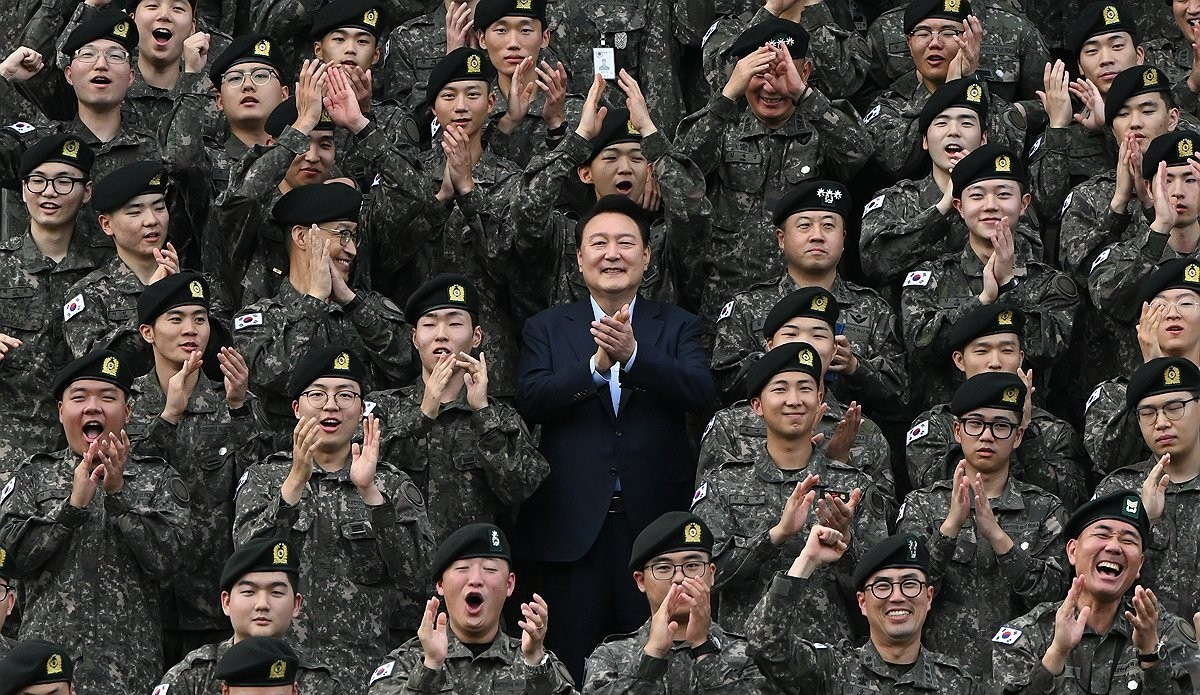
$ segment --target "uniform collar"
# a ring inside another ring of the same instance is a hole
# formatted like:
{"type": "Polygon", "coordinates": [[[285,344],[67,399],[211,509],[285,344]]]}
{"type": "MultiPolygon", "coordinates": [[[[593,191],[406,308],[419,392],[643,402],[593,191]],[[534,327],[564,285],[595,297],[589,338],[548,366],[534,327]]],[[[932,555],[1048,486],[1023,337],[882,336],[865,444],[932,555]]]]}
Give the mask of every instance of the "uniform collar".
{"type": "MultiPolygon", "coordinates": [[[[166,396],[162,389],[153,366],[150,372],[135,379],[131,391],[131,397],[136,397],[138,403],[146,412],[155,413],[159,412],[165,404],[166,396]]],[[[201,413],[211,413],[217,411],[217,403],[214,383],[201,371],[189,399],[185,412],[194,414],[201,413]]]]}
{"type": "Polygon", "coordinates": [[[935,671],[935,666],[928,650],[923,647],[919,650],[917,660],[907,672],[899,674],[899,669],[885,662],[872,642],[868,640],[859,650],[860,661],[863,667],[877,675],[892,681],[897,685],[911,685],[918,689],[934,691],[940,690],[941,683],[935,671]]]}
{"type": "Polygon", "coordinates": [[[794,482],[798,480],[802,480],[810,474],[820,475],[826,472],[829,466],[830,460],[818,446],[814,448],[807,465],[803,469],[793,470],[782,470],[777,466],[767,450],[765,439],[757,448],[754,464],[754,470],[757,477],[763,482],[776,483],[794,482]]]}
{"type": "Polygon", "coordinates": [[[492,644],[477,657],[473,655],[470,649],[455,636],[452,630],[448,629],[447,634],[448,645],[447,658],[467,659],[472,661],[485,659],[496,660],[506,664],[513,663],[519,655],[519,650],[515,648],[515,640],[510,639],[503,631],[498,631],[492,644]]]}

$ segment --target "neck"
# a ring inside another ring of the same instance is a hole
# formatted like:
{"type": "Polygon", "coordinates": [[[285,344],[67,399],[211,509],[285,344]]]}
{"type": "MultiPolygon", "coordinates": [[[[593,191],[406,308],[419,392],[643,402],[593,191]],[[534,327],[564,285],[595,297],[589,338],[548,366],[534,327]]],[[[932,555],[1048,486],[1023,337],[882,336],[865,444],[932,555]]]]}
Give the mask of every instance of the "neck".
{"type": "Polygon", "coordinates": [[[604,313],[609,316],[613,316],[624,306],[628,304],[632,304],[637,295],[637,288],[625,292],[612,294],[592,292],[591,296],[604,313]]]}
{"type": "Polygon", "coordinates": [[[1081,594],[1077,603],[1077,610],[1086,607],[1091,607],[1091,612],[1087,624],[1094,631],[1101,634],[1107,633],[1111,627],[1121,606],[1121,599],[1106,600],[1092,594],[1085,589],[1081,594]]]}
{"type": "Polygon", "coordinates": [[[1171,482],[1178,484],[1188,482],[1200,475],[1200,446],[1194,446],[1189,451],[1178,454],[1172,454],[1170,468],[1167,472],[1171,482]]]}
{"type": "Polygon", "coordinates": [[[837,276],[837,269],[836,264],[827,270],[818,272],[810,272],[793,265],[789,265],[787,269],[788,274],[798,287],[819,286],[830,291],[837,276]]]}
{"type": "Polygon", "coordinates": [[[165,395],[168,391],[170,379],[177,374],[182,368],[182,363],[178,363],[161,357],[156,354],[155,359],[155,375],[161,390],[165,395]]]}
{"type": "Polygon", "coordinates": [[[1174,227],[1170,230],[1168,244],[1174,251],[1184,254],[1190,254],[1195,252],[1200,242],[1200,221],[1194,221],[1190,224],[1182,227],[1174,227]]]}
{"type": "Polygon", "coordinates": [[[967,460],[966,469],[968,480],[973,481],[977,475],[982,479],[984,492],[988,499],[995,499],[1001,496],[1008,480],[1009,472],[1009,467],[1007,463],[1002,469],[989,472],[981,471],[967,460]]]}
{"type": "Polygon", "coordinates": [[[802,433],[794,438],[784,438],[777,435],[768,429],[766,447],[769,455],[778,469],[786,471],[792,471],[801,470],[807,467],[812,457],[813,449],[811,438],[811,431],[802,433]]]}
{"type": "Polygon", "coordinates": [[[255,145],[267,145],[268,136],[265,131],[263,122],[256,121],[254,122],[230,123],[230,132],[240,141],[249,148],[255,145]]]}
{"type": "Polygon", "coordinates": [[[78,102],[78,118],[88,129],[94,135],[102,142],[106,143],[113,139],[119,131],[121,126],[121,113],[119,104],[115,105],[107,105],[101,108],[78,102]]]}
{"type": "Polygon", "coordinates": [[[921,648],[921,643],[919,634],[907,641],[889,641],[886,635],[878,636],[872,630],[871,639],[872,643],[884,661],[890,664],[911,664],[917,661],[921,648]]]}
{"type": "Polygon", "coordinates": [[[464,630],[457,629],[454,625],[450,625],[451,630],[459,641],[464,644],[489,644],[494,642],[499,632],[499,622],[491,626],[486,629],[478,631],[474,634],[469,634],[464,630]]]}
{"type": "Polygon", "coordinates": [[[968,240],[971,249],[983,264],[986,264],[994,252],[994,248],[989,240],[979,238],[978,235],[971,233],[968,240]]]}
{"type": "Polygon", "coordinates": [[[334,472],[340,470],[347,465],[351,451],[351,445],[349,441],[341,445],[329,445],[330,448],[321,447],[316,450],[313,455],[313,459],[320,468],[327,472],[334,472]]]}
{"type": "Polygon", "coordinates": [[[73,224],[57,228],[45,227],[31,221],[30,231],[31,237],[41,253],[46,257],[58,262],[62,261],[68,253],[74,230],[73,224]]]}
{"type": "Polygon", "coordinates": [[[939,80],[927,77],[918,71],[917,75],[922,86],[931,94],[944,85],[946,81],[945,79],[939,80]]]}
{"type": "Polygon", "coordinates": [[[935,183],[940,191],[945,192],[951,189],[953,185],[950,172],[941,168],[935,164],[932,168],[932,176],[935,183]]]}
{"type": "Polygon", "coordinates": [[[159,89],[170,90],[175,87],[181,71],[179,60],[164,65],[156,64],[151,62],[143,56],[138,58],[138,72],[146,84],[159,89]]]}
{"type": "Polygon", "coordinates": [[[157,270],[158,265],[153,256],[136,256],[118,246],[117,249],[117,255],[121,260],[137,277],[141,281],[143,285],[148,284],[151,278],[157,270]]]}

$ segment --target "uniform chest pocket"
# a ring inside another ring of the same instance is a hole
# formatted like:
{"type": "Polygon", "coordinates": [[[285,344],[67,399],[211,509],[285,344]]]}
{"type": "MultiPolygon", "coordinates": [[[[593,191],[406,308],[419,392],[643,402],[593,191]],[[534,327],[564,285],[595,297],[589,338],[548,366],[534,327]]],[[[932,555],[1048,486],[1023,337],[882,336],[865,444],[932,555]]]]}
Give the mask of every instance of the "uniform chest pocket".
{"type": "Polygon", "coordinates": [[[136,315],[136,307],[132,308],[116,308],[108,309],[106,313],[107,320],[113,324],[124,324],[133,320],[136,315]]]}
{"type": "Polygon", "coordinates": [[[966,529],[962,529],[959,534],[952,559],[956,563],[970,564],[974,562],[977,554],[977,544],[973,533],[966,529]]]}
{"type": "Polygon", "coordinates": [[[757,193],[762,190],[765,179],[765,171],[763,165],[763,158],[757,149],[739,142],[737,146],[726,145],[723,156],[721,178],[723,185],[734,190],[750,193],[757,193]]]}
{"type": "Polygon", "coordinates": [[[860,320],[856,320],[852,317],[844,317],[845,323],[843,329],[843,335],[854,345],[861,349],[869,342],[872,335],[871,326],[860,320]]]}
{"type": "Polygon", "coordinates": [[[984,44],[981,49],[980,62],[978,73],[982,79],[990,82],[1009,83],[1017,81],[1020,69],[1020,63],[1016,48],[1012,46],[984,44]]]}
{"type": "Polygon", "coordinates": [[[766,495],[730,495],[727,498],[730,505],[745,506],[762,506],[766,504],[766,495]]]}
{"type": "MultiPolygon", "coordinates": [[[[583,6],[590,7],[588,14],[598,34],[604,36],[606,46],[615,48],[619,67],[636,68],[640,65],[640,54],[645,40],[644,32],[647,22],[645,3],[638,0],[604,0],[603,2],[589,3],[583,6]],[[620,38],[619,34],[624,34],[624,39],[620,38]]],[[[590,41],[599,41],[598,37],[586,37],[590,41]]]]}
{"type": "Polygon", "coordinates": [[[761,438],[765,438],[766,434],[766,428],[761,426],[745,425],[740,425],[738,428],[739,435],[761,438]]]}
{"type": "Polygon", "coordinates": [[[431,57],[420,57],[415,59],[414,63],[417,70],[430,71],[436,66],[439,61],[439,56],[433,56],[431,57]]]}
{"type": "Polygon", "coordinates": [[[347,548],[349,568],[348,573],[350,579],[355,583],[363,585],[373,585],[384,581],[387,575],[387,570],[380,557],[378,550],[375,531],[363,515],[364,517],[343,521],[340,526],[341,536],[347,548]]]}
{"type": "Polygon", "coordinates": [[[48,511],[58,506],[61,501],[70,498],[70,488],[62,489],[52,488],[38,491],[35,496],[35,503],[39,511],[48,511]]]}
{"type": "Polygon", "coordinates": [[[0,287],[0,328],[10,333],[39,331],[46,324],[46,313],[38,311],[39,303],[31,301],[36,295],[36,289],[28,286],[0,287]]]}
{"type": "Polygon", "coordinates": [[[816,145],[816,133],[812,131],[799,133],[790,140],[784,158],[783,180],[789,184],[796,184],[815,177],[819,174],[819,149],[816,145]]]}
{"type": "Polygon", "coordinates": [[[524,692],[526,688],[525,679],[507,678],[497,678],[492,680],[491,692],[503,692],[507,693],[524,692]]]}
{"type": "Polygon", "coordinates": [[[1097,167],[1105,158],[1103,146],[1087,144],[1088,145],[1073,145],[1069,151],[1069,167],[1071,176],[1079,176],[1090,177],[1097,167]]]}

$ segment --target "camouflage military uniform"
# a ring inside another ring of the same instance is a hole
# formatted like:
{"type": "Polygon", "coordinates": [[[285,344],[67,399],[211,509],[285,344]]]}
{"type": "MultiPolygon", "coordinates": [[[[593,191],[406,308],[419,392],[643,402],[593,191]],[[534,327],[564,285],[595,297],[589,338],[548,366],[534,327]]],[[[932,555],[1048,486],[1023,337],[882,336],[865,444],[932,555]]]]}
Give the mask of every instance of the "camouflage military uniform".
{"type": "MultiPolygon", "coordinates": [[[[761,418],[755,414],[746,401],[741,401],[716,413],[706,428],[702,438],[697,469],[697,481],[703,480],[708,473],[726,461],[751,461],[765,444],[766,428],[761,418]]],[[[850,449],[848,464],[867,473],[882,494],[876,512],[890,519],[897,504],[893,471],[890,462],[890,448],[880,428],[865,416],[850,449]]],[[[823,434],[827,444],[836,427],[846,414],[846,408],[827,388],[825,401],[828,407],[822,419],[816,424],[816,431],[823,434]]]]}
{"type": "Polygon", "coordinates": [[[1087,627],[1080,644],[1071,651],[1063,672],[1055,677],[1040,662],[1053,639],[1056,613],[1062,601],[1039,604],[1025,615],[1008,623],[993,639],[993,674],[1000,693],[1052,693],[1064,695],[1082,695],[1086,693],[1109,693],[1113,695],[1140,693],[1169,694],[1191,692],[1191,685],[1186,666],[1195,659],[1197,647],[1193,625],[1165,610],[1159,613],[1158,635],[1167,650],[1167,656],[1153,668],[1143,671],[1138,664],[1132,638],[1133,629],[1123,612],[1133,610],[1132,599],[1127,597],[1117,611],[1112,625],[1107,634],[1099,634],[1087,627]]]}
{"type": "MultiPolygon", "coordinates": [[[[219,643],[209,644],[192,651],[179,663],[174,665],[161,677],[160,686],[168,686],[162,690],[154,690],[155,695],[209,695],[220,690],[220,684],[215,677],[216,665],[233,644],[233,638],[219,643]]],[[[351,691],[343,687],[328,668],[302,660],[296,681],[304,695],[345,695],[351,691]]]]}
{"type": "Polygon", "coordinates": [[[374,293],[360,293],[366,302],[350,311],[333,302],[326,303],[306,294],[299,293],[290,281],[282,284],[276,296],[245,308],[234,321],[233,343],[250,367],[250,388],[261,400],[278,447],[290,449],[292,433],[296,422],[287,388],[296,357],[314,348],[341,344],[357,351],[369,361],[371,385],[384,388],[405,382],[412,362],[411,331],[400,310],[393,302],[374,293]]]}
{"type": "MultiPolygon", "coordinates": [[[[748,626],[747,619],[777,571],[786,570],[802,549],[812,525],[816,523],[816,514],[811,514],[802,531],[776,547],[767,533],[780,519],[786,503],[798,484],[810,474],[820,475],[819,498],[827,493],[847,499],[854,488],[861,488],[863,497],[852,523],[853,543],[838,565],[848,576],[859,556],[888,535],[889,516],[877,513],[881,507],[891,512],[891,501],[868,474],[853,466],[831,460],[817,448],[805,468],[798,470],[780,470],[763,445],[752,458],[725,461],[706,474],[694,497],[692,511],[709,525],[714,537],[713,562],[718,566],[714,592],[720,595],[719,621],[735,630],[748,626]]],[[[825,594],[828,611],[822,611],[822,620],[813,629],[815,634],[850,636],[845,601],[850,592],[830,572],[825,594]]]]}
{"type": "MultiPolygon", "coordinates": [[[[511,211],[516,247],[525,265],[543,270],[521,282],[533,285],[527,294],[534,294],[530,314],[550,306],[570,303],[590,296],[577,262],[574,230],[577,220],[553,207],[560,193],[576,175],[577,167],[590,164],[591,144],[572,130],[554,151],[536,158],[525,169],[523,182],[511,211]]],[[[650,265],[645,272],[638,295],[666,303],[682,303],[691,278],[689,249],[706,237],[711,206],[704,194],[704,176],[692,162],[676,154],[661,131],[642,140],[642,152],[653,167],[655,180],[659,182],[665,215],[652,226],[650,237],[650,265]]]]}
{"type": "MultiPolygon", "coordinates": [[[[837,374],[830,384],[842,402],[857,401],[867,409],[878,408],[881,412],[896,413],[902,410],[907,400],[907,376],[904,365],[904,348],[898,337],[895,317],[890,307],[875,291],[855,285],[839,275],[834,279],[831,291],[841,307],[838,320],[860,363],[854,374],[837,374]]],[[[777,302],[799,288],[790,274],[785,273],[777,281],[761,284],[737,295],[721,310],[711,364],[715,382],[726,400],[735,400],[745,393],[742,369],[766,352],[763,325],[767,315],[777,302]]]]}
{"type": "Polygon", "coordinates": [[[291,455],[280,451],[249,469],[240,482],[236,497],[235,541],[241,543],[251,538],[285,536],[301,549],[300,575],[306,601],[303,613],[292,622],[295,641],[315,660],[329,666],[348,694],[365,693],[368,663],[378,663],[386,653],[389,619],[400,592],[423,586],[427,580],[429,546],[431,537],[421,495],[408,476],[381,460],[375,480],[386,502],[377,507],[367,507],[350,478],[350,462],[338,471],[328,472],[315,465],[298,505],[292,507],[283,501],[280,490],[292,467],[291,455]]]}
{"type": "Polygon", "coordinates": [[[1014,543],[1012,550],[999,557],[985,538],[979,536],[974,518],[969,516],[955,539],[941,534],[940,527],[950,511],[952,481],[944,480],[908,494],[899,514],[897,533],[915,533],[927,539],[930,555],[929,581],[934,585],[936,598],[924,624],[923,646],[954,656],[972,673],[986,675],[992,672],[992,654],[987,639],[1006,621],[1017,618],[1039,602],[1062,597],[1070,584],[1065,565],[1065,544],[1062,536],[1067,514],[1058,498],[1035,486],[1020,481],[1010,474],[999,497],[988,500],[999,525],[1014,543]]]}
{"type": "Polygon", "coordinates": [[[749,652],[765,675],[787,693],[827,693],[831,695],[860,695],[868,693],[885,693],[893,695],[915,695],[919,693],[954,693],[958,695],[975,695],[989,690],[955,660],[925,648],[920,649],[915,664],[899,666],[886,663],[871,641],[856,649],[847,640],[835,644],[815,643],[807,635],[808,626],[822,608],[820,601],[820,582],[781,575],[776,576],[748,622],[749,652]]]}
{"type": "MultiPolygon", "coordinates": [[[[1035,405],[1021,444],[1013,453],[1010,464],[1014,478],[1049,492],[1059,498],[1069,512],[1090,498],[1088,480],[1089,462],[1080,437],[1070,423],[1035,405]]],[[[922,488],[938,482],[952,479],[954,469],[963,454],[953,438],[954,415],[950,412],[948,404],[940,404],[916,417],[906,437],[906,460],[910,480],[914,488],[922,488]]]]}
{"type": "Polygon", "coordinates": [[[420,410],[425,385],[420,383],[400,389],[371,392],[366,399],[376,404],[373,413],[382,420],[381,459],[400,462],[427,499],[427,513],[437,546],[450,533],[470,523],[484,522],[508,525],[515,521],[515,510],[549,474],[549,465],[538,451],[526,426],[513,407],[496,399],[489,399],[489,406],[475,412],[467,405],[465,390],[453,401],[442,404],[436,419],[427,418],[420,410]]]}
{"type": "Polygon", "coordinates": [[[1097,385],[1086,401],[1084,413],[1084,444],[1097,472],[1106,474],[1149,456],[1150,452],[1144,441],[1134,413],[1127,408],[1126,399],[1128,380],[1127,376],[1118,376],[1097,385]]]}
{"type": "MultiPolygon", "coordinates": [[[[1151,527],[1151,536],[1144,544],[1145,561],[1139,581],[1157,590],[1162,607],[1174,614],[1191,616],[1200,609],[1200,580],[1195,569],[1200,563],[1200,546],[1194,538],[1200,531],[1200,479],[1194,479],[1181,483],[1169,483],[1165,492],[1166,503],[1162,515],[1151,527]]],[[[1112,472],[1097,485],[1096,495],[1104,495],[1120,489],[1140,490],[1157,460],[1154,456],[1137,463],[1126,465],[1112,472]]]]}
{"type": "Polygon", "coordinates": [[[1133,196],[1122,214],[1112,211],[1110,204],[1116,189],[1116,170],[1109,169],[1096,174],[1070,191],[1063,204],[1059,239],[1059,257],[1063,267],[1078,282],[1085,282],[1095,259],[1104,247],[1125,240],[1131,230],[1134,215],[1141,213],[1141,204],[1137,197],[1133,196]]]}
{"type": "Polygon", "coordinates": [[[1062,214],[1070,191],[1097,173],[1115,171],[1116,157],[1108,144],[1106,134],[1089,132],[1083,125],[1074,122],[1065,128],[1049,127],[1031,146],[1028,157],[1028,174],[1034,209],[1044,223],[1056,222],[1062,214]]]}
{"type": "Polygon", "coordinates": [[[684,119],[675,146],[678,155],[693,160],[707,175],[714,175],[708,194],[714,205],[710,242],[696,252],[707,267],[703,283],[706,290],[700,313],[709,323],[715,320],[721,304],[730,296],[759,282],[777,277],[782,270],[771,212],[788,189],[803,181],[822,177],[848,180],[868,159],[874,147],[849,104],[834,104],[815,89],[797,105],[791,121],[778,128],[769,128],[746,106],[715,93],[708,107],[684,119]]]}
{"type": "Polygon", "coordinates": [[[648,640],[651,625],[648,620],[636,633],[608,637],[587,659],[587,677],[582,689],[583,693],[601,695],[669,695],[711,692],[776,693],[747,654],[747,644],[744,638],[726,632],[714,622],[709,629],[710,638],[719,646],[719,651],[699,661],[694,660],[688,652],[689,646],[686,642],[675,642],[665,658],[660,659],[646,656],[643,650],[648,640]]]}
{"type": "MultiPolygon", "coordinates": [[[[550,137],[543,115],[545,104],[545,93],[538,89],[529,104],[526,115],[511,134],[503,133],[497,126],[498,122],[508,111],[507,95],[503,93],[497,82],[492,85],[491,94],[496,100],[489,115],[489,121],[485,135],[489,147],[495,155],[513,162],[523,168],[535,157],[552,150],[561,142],[562,137],[550,137]]],[[[570,123],[578,124],[584,101],[578,94],[567,94],[564,105],[565,125],[570,131],[570,123]]],[[[538,55],[538,63],[544,61],[555,67],[560,61],[549,49],[543,49],[538,55]]]]}
{"type": "Polygon", "coordinates": [[[1165,72],[1169,80],[1174,84],[1172,95],[1182,112],[1200,116],[1200,94],[1191,91],[1186,82],[1192,68],[1193,52],[1189,41],[1185,41],[1175,27],[1173,16],[1170,24],[1174,30],[1169,37],[1146,41],[1144,36],[1141,44],[1146,53],[1145,64],[1157,66],[1165,72]]]}
{"type": "Polygon", "coordinates": [[[1154,231],[1145,220],[1135,220],[1136,227],[1125,240],[1106,247],[1096,258],[1092,265],[1088,280],[1088,288],[1094,306],[1124,325],[1129,326],[1136,324],[1142,305],[1138,300],[1141,283],[1161,262],[1175,258],[1196,257],[1197,253],[1179,253],[1168,245],[1169,235],[1154,231]]]}
{"type": "MultiPolygon", "coordinates": [[[[934,261],[944,254],[958,252],[967,242],[969,233],[960,214],[952,208],[944,215],[935,208],[944,194],[931,175],[919,181],[904,180],[880,192],[865,205],[860,240],[860,253],[864,271],[880,287],[893,284],[904,278],[906,271],[921,263],[934,261]]],[[[1015,239],[1018,252],[1037,261],[1044,256],[1041,235],[1028,218],[1023,218],[1017,229],[1015,239]]]]}
{"type": "Polygon", "coordinates": [[[457,639],[447,627],[448,651],[441,669],[433,671],[423,665],[424,652],[418,638],[413,638],[391,652],[370,677],[369,695],[399,695],[411,693],[452,692],[459,695],[481,695],[508,692],[523,692],[558,695],[575,692],[569,673],[559,660],[550,652],[545,663],[532,667],[526,665],[520,648],[521,640],[498,632],[492,644],[477,656],[457,639]]]}
{"type": "MultiPolygon", "coordinates": [[[[298,69],[302,59],[312,56],[313,41],[310,37],[310,31],[315,13],[333,0],[249,0],[251,24],[254,31],[267,34],[284,46],[291,64],[298,69]]],[[[423,3],[418,0],[380,0],[389,23],[403,22],[418,15],[424,10],[423,3]]],[[[377,46],[383,51],[386,38],[381,36],[377,46]]]]}
{"type": "MultiPolygon", "coordinates": [[[[393,30],[389,38],[392,54],[384,61],[386,91],[382,96],[387,99],[394,99],[414,114],[428,115],[429,110],[426,104],[426,88],[430,72],[446,54],[446,11],[444,2],[438,2],[431,12],[412,19],[393,30]]],[[[429,121],[419,117],[420,127],[428,129],[429,121]]]]}
{"type": "Polygon", "coordinates": [[[154,362],[152,347],[141,337],[138,329],[137,312],[138,299],[145,287],[137,276],[119,256],[114,256],[104,264],[67,289],[63,297],[64,337],[74,356],[79,357],[95,349],[111,349],[125,355],[132,373],[139,376],[149,372],[154,362]]]}
{"type": "Polygon", "coordinates": [[[161,672],[161,626],[159,620],[158,583],[171,577],[188,545],[188,491],[181,479],[160,459],[130,454],[121,491],[109,494],[100,487],[86,510],[69,504],[74,470],[82,458],[68,449],[53,453],[34,455],[5,489],[0,506],[0,542],[19,560],[24,578],[20,587],[23,612],[20,639],[45,639],[65,646],[75,663],[74,692],[80,695],[149,692],[161,672]]]}

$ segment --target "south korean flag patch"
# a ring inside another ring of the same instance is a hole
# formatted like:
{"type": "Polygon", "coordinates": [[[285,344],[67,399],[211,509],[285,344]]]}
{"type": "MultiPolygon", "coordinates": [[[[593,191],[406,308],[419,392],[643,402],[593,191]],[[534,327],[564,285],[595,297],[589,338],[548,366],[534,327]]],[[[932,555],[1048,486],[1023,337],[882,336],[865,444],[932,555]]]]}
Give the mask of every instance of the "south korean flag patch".
{"type": "Polygon", "coordinates": [[[1102,385],[1095,388],[1089,396],[1086,401],[1084,409],[1085,413],[1086,413],[1099,397],[1102,391],[1102,385]]]}
{"type": "Polygon", "coordinates": [[[694,495],[691,503],[691,507],[693,507],[700,501],[706,497],[707,493],[707,482],[705,482],[697,489],[694,495]]]}
{"type": "Polygon", "coordinates": [[[880,115],[882,109],[882,105],[877,105],[869,111],[862,121],[867,122],[871,122],[872,120],[880,115]]]}
{"type": "Polygon", "coordinates": [[[260,311],[236,317],[234,321],[234,331],[253,326],[259,326],[264,325],[263,315],[260,311]]]}
{"type": "Polygon", "coordinates": [[[1095,271],[1098,266],[1108,259],[1111,253],[1111,248],[1105,248],[1094,260],[1089,270],[1089,275],[1095,271]]]}
{"type": "Polygon", "coordinates": [[[15,122],[5,127],[21,135],[24,135],[32,132],[37,129],[32,125],[26,122],[15,122]]]}
{"type": "Polygon", "coordinates": [[[908,274],[903,284],[903,287],[916,286],[925,287],[929,284],[933,276],[931,271],[924,270],[920,271],[914,271],[908,274]]]}
{"type": "Polygon", "coordinates": [[[373,685],[377,681],[382,679],[392,677],[396,661],[391,661],[379,666],[373,673],[370,680],[369,685],[373,685]]]}
{"type": "Polygon", "coordinates": [[[885,194],[880,194],[867,203],[864,207],[863,214],[864,219],[869,214],[874,211],[881,208],[885,198],[885,194]]]}
{"type": "Polygon", "coordinates": [[[991,640],[996,643],[1007,645],[1013,645],[1021,638],[1023,631],[1014,627],[1006,626],[1002,626],[991,640]]]}
{"type": "Polygon", "coordinates": [[[929,431],[929,420],[923,420],[907,432],[906,437],[906,445],[910,445],[928,435],[929,431]]]}
{"type": "Polygon", "coordinates": [[[732,313],[734,302],[734,300],[730,300],[722,309],[719,315],[717,320],[718,322],[724,320],[729,317],[732,313]]]}
{"type": "Polygon", "coordinates": [[[82,294],[78,294],[67,302],[63,307],[63,318],[64,322],[69,320],[80,313],[86,308],[84,298],[82,294]]]}
{"type": "Polygon", "coordinates": [[[0,492],[0,504],[3,504],[15,488],[16,483],[16,479],[12,477],[0,492]]]}
{"type": "Polygon", "coordinates": [[[152,695],[167,695],[169,690],[170,686],[169,684],[161,684],[156,686],[152,692],[152,695]]]}

